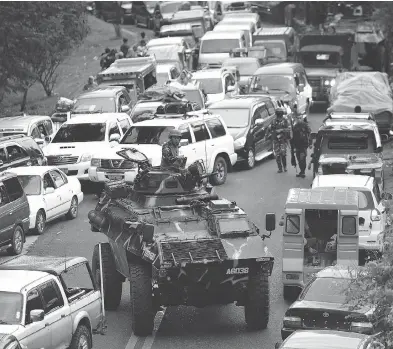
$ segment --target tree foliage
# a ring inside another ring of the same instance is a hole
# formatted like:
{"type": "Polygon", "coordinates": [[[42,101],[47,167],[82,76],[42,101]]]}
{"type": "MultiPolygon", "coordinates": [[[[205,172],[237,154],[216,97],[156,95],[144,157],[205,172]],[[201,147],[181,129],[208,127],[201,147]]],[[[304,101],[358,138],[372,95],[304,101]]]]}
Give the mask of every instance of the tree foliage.
{"type": "MultiPolygon", "coordinates": [[[[81,44],[88,33],[89,29],[87,22],[87,16],[82,2],[58,2],[54,1],[36,2],[16,2],[0,2],[0,86],[3,86],[3,93],[21,91],[27,94],[27,90],[37,81],[41,83],[47,95],[51,96],[57,77],[57,69],[73,49],[81,44]]],[[[0,90],[0,102],[2,97],[0,90]]]]}

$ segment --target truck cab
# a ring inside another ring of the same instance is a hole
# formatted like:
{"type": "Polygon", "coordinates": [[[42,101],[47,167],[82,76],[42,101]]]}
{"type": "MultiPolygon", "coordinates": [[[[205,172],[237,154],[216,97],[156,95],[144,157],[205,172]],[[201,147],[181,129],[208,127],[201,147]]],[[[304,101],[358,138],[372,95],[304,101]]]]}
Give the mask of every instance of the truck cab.
{"type": "Polygon", "coordinates": [[[359,262],[359,222],[359,197],[357,191],[348,189],[328,188],[305,189],[295,188],[289,191],[285,206],[285,213],[280,224],[283,228],[283,254],[282,271],[284,295],[284,299],[293,299],[310,279],[313,275],[326,267],[335,265],[348,266],[357,266],[359,262]]]}

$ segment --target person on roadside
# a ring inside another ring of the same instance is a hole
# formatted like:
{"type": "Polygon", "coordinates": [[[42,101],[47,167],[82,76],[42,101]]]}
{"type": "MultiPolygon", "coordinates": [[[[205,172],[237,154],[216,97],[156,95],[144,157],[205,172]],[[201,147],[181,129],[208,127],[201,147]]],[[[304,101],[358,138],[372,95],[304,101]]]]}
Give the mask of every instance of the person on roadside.
{"type": "Polygon", "coordinates": [[[95,81],[93,76],[89,76],[87,84],[85,85],[83,89],[84,91],[88,91],[94,89],[94,88],[98,87],[98,85],[95,81]]]}
{"type": "Polygon", "coordinates": [[[124,56],[123,52],[119,52],[115,54],[115,58],[116,60],[119,59],[123,59],[124,57],[124,56]]]}
{"type": "Polygon", "coordinates": [[[273,150],[276,160],[278,168],[278,173],[287,172],[287,146],[289,138],[290,130],[290,126],[287,118],[284,116],[285,112],[283,108],[280,107],[276,109],[276,117],[273,121],[268,130],[267,135],[272,135],[273,145],[273,150]]]}
{"type": "Polygon", "coordinates": [[[112,49],[110,53],[108,55],[105,61],[105,69],[109,68],[110,67],[112,63],[114,63],[116,59],[116,55],[117,51],[116,49],[112,49]]]}
{"type": "Polygon", "coordinates": [[[147,53],[147,51],[146,42],[143,40],[141,40],[140,44],[137,49],[137,53],[138,57],[145,57],[147,53]]]}
{"type": "Polygon", "coordinates": [[[121,29],[120,25],[122,21],[123,13],[122,7],[121,6],[121,2],[116,2],[116,13],[115,20],[113,24],[115,29],[116,38],[119,39],[122,37],[121,29]]]}
{"type": "Polygon", "coordinates": [[[112,51],[108,48],[106,48],[104,53],[101,55],[100,64],[102,70],[105,69],[105,62],[107,58],[107,57],[110,53],[112,51]]]}
{"type": "Polygon", "coordinates": [[[120,51],[123,53],[124,57],[125,58],[126,58],[130,49],[130,46],[128,44],[128,40],[127,38],[123,38],[123,43],[120,48],[120,51]]]}
{"type": "Polygon", "coordinates": [[[307,148],[312,148],[311,130],[307,122],[304,121],[302,115],[294,114],[293,134],[291,144],[292,149],[295,153],[297,161],[299,166],[300,172],[295,176],[298,177],[305,178],[305,172],[307,164],[306,162],[307,158],[307,148]]]}

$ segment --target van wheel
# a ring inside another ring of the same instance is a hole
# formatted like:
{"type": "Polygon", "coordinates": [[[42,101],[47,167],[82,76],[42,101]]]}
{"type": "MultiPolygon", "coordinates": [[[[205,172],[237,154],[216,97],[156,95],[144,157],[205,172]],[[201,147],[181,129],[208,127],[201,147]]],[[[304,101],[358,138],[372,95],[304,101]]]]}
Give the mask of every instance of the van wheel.
{"type": "Polygon", "coordinates": [[[78,215],[78,200],[76,196],[74,196],[71,201],[70,208],[66,215],[66,218],[70,220],[75,219],[78,215]]]}
{"type": "Polygon", "coordinates": [[[18,255],[22,253],[25,239],[23,230],[20,226],[16,226],[13,233],[12,242],[12,246],[6,250],[8,253],[14,255],[18,255]]]}
{"type": "Polygon", "coordinates": [[[248,169],[252,169],[255,165],[255,153],[253,149],[251,148],[250,148],[247,153],[246,168],[248,169]]]}
{"type": "Polygon", "coordinates": [[[226,162],[224,158],[220,156],[218,156],[215,160],[213,171],[217,174],[212,175],[210,178],[211,183],[214,185],[221,185],[225,183],[227,176],[228,169],[226,168],[228,167],[226,162]]]}
{"type": "Polygon", "coordinates": [[[38,211],[36,217],[36,222],[35,226],[34,231],[37,235],[41,235],[44,231],[46,226],[46,216],[44,210],[42,210],[42,209],[38,211]]]}

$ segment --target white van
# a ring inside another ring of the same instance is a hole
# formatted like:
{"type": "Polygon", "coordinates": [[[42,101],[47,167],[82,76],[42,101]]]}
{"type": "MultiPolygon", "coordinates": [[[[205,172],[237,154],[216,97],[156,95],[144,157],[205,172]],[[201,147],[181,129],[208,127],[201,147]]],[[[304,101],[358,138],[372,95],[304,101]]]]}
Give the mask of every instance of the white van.
{"type": "Polygon", "coordinates": [[[230,57],[230,52],[235,49],[239,48],[243,48],[247,47],[246,35],[244,31],[239,30],[237,31],[220,32],[210,31],[208,32],[202,37],[200,46],[199,59],[199,69],[210,67],[221,67],[223,61],[230,57]]]}
{"type": "Polygon", "coordinates": [[[222,21],[216,25],[213,30],[215,32],[227,32],[240,31],[244,31],[246,35],[246,41],[247,47],[253,46],[252,45],[252,36],[255,31],[255,26],[253,23],[249,22],[238,22],[222,21]]]}

